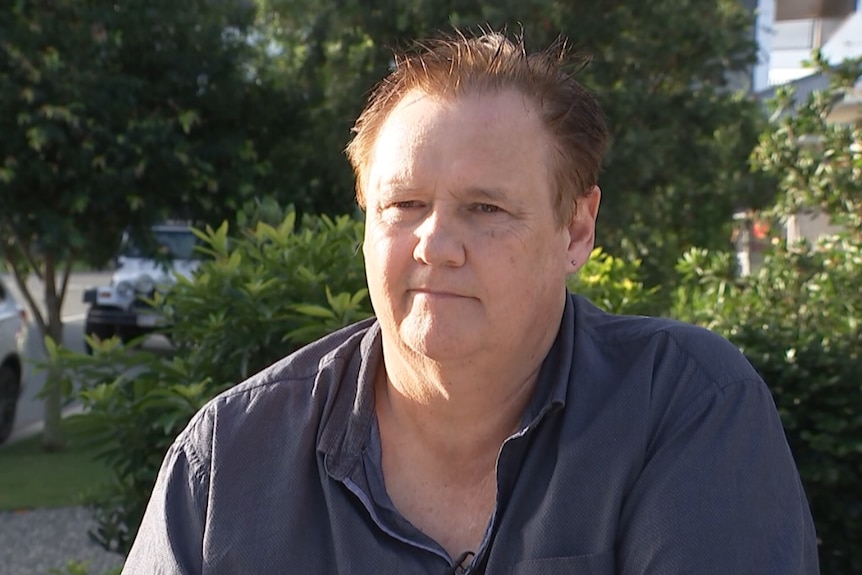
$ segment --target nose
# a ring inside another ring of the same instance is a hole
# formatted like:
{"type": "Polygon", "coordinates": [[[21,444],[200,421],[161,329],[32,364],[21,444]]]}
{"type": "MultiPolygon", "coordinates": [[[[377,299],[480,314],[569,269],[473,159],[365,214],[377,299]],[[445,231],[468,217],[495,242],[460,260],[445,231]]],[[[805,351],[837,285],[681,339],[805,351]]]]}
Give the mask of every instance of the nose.
{"type": "Polygon", "coordinates": [[[455,215],[445,214],[442,210],[432,210],[415,230],[416,242],[413,253],[414,259],[422,264],[454,267],[458,267],[464,264],[466,259],[466,252],[463,240],[461,227],[455,215]]]}

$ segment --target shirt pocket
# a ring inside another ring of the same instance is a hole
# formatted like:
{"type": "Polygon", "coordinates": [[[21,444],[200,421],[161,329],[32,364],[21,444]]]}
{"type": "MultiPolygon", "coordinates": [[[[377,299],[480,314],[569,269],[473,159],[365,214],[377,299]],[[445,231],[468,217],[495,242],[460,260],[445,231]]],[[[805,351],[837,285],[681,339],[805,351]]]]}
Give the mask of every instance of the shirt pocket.
{"type": "Polygon", "coordinates": [[[614,575],[614,554],[612,550],[603,553],[577,556],[531,559],[518,562],[512,568],[510,575],[614,575]]]}

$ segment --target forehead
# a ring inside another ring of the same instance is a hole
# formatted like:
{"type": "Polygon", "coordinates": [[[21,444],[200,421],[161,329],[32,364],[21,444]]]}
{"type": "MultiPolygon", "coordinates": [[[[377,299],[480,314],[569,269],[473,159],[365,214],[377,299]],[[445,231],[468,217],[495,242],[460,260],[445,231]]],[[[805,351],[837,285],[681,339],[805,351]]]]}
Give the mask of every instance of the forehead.
{"type": "Polygon", "coordinates": [[[436,171],[439,177],[487,178],[504,180],[516,172],[529,172],[532,177],[547,177],[547,170],[550,142],[536,106],[531,100],[515,90],[450,97],[438,96],[415,90],[402,97],[383,123],[372,148],[367,177],[369,191],[388,179],[408,179],[436,171]]]}
{"type": "Polygon", "coordinates": [[[473,133],[480,135],[502,135],[511,131],[523,132],[543,131],[538,108],[531,98],[514,89],[472,91],[465,94],[453,95],[436,94],[414,89],[403,95],[393,107],[382,124],[377,139],[377,144],[386,132],[420,130],[427,128],[430,124],[450,126],[455,123],[465,128],[469,125],[473,133]]]}

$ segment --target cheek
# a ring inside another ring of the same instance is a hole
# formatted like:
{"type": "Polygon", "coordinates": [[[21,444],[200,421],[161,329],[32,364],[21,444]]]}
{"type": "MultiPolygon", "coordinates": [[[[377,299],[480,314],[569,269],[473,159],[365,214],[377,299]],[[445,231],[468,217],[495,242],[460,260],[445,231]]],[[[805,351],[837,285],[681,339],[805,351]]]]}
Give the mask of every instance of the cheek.
{"type": "Polygon", "coordinates": [[[370,243],[368,247],[371,257],[377,261],[385,261],[392,252],[394,243],[391,238],[383,234],[378,233],[373,235],[369,239],[370,243]]]}
{"type": "Polygon", "coordinates": [[[371,267],[378,268],[385,264],[386,258],[390,243],[387,237],[380,229],[380,225],[374,225],[366,224],[366,230],[363,245],[363,251],[366,261],[366,267],[371,267]]]}
{"type": "Polygon", "coordinates": [[[380,290],[389,290],[402,279],[411,260],[411,254],[406,243],[387,233],[383,230],[378,230],[366,234],[363,247],[365,259],[367,281],[370,287],[376,287],[380,290]]]}
{"type": "Polygon", "coordinates": [[[554,236],[539,236],[526,242],[518,241],[513,242],[507,248],[506,256],[501,262],[506,285],[513,291],[518,291],[521,297],[528,297],[532,294],[539,295],[550,289],[556,289],[556,284],[565,281],[567,271],[565,265],[566,260],[565,253],[566,249],[564,240],[554,236]]]}

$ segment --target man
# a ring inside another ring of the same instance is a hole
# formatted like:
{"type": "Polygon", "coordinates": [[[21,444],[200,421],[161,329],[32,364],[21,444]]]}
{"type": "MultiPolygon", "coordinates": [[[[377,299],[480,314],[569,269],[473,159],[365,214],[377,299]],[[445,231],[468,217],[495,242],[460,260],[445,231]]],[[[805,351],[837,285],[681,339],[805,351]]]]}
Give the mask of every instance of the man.
{"type": "Polygon", "coordinates": [[[347,328],[305,348],[215,399],[195,417],[168,453],[124,573],[435,573],[807,574],[818,572],[814,530],[803,491],[768,389],[733,346],[705,330],[664,320],[609,316],[566,290],[564,281],[590,256],[601,193],[596,183],[608,135],[595,99],[564,71],[562,50],[526,55],[522,44],[493,33],[475,38],[457,36],[433,41],[402,57],[359,118],[348,154],[357,174],[357,197],[366,212],[365,255],[369,288],[377,318],[347,328]]]}

